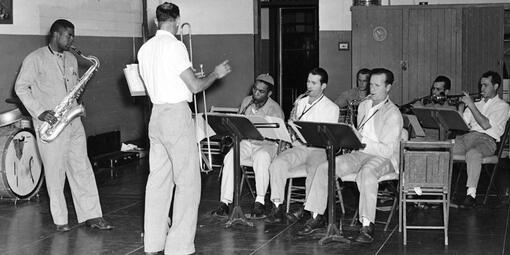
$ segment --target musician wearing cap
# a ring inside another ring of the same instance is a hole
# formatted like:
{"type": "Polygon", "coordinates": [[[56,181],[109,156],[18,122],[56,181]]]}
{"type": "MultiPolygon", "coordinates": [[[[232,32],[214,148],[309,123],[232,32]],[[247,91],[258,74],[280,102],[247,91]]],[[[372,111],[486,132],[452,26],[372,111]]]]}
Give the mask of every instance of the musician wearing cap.
{"type": "MultiPolygon", "coordinates": [[[[369,243],[373,242],[374,223],[375,219],[378,185],[379,178],[394,171],[398,173],[399,147],[403,126],[403,120],[399,110],[389,98],[389,94],[394,80],[392,71],[382,68],[376,68],[371,71],[370,88],[370,98],[360,104],[357,118],[359,135],[361,136],[361,142],[366,145],[363,149],[336,157],[336,176],[341,177],[355,173],[357,186],[359,191],[359,220],[362,224],[359,234],[354,240],[363,243],[369,243]]],[[[318,167],[312,181],[308,183],[310,191],[305,204],[305,209],[314,215],[297,234],[308,235],[323,227],[325,222],[323,216],[327,205],[328,175],[328,162],[324,160],[318,167]]]]}
{"type": "Polygon", "coordinates": [[[461,112],[465,121],[468,125],[470,129],[469,133],[456,137],[453,150],[454,155],[465,155],[466,166],[467,170],[467,181],[466,185],[467,189],[466,196],[461,205],[467,208],[475,206],[476,202],[476,191],[481,169],[482,157],[494,155],[496,148],[496,144],[504,132],[510,109],[509,105],[499,97],[497,92],[502,83],[501,77],[497,72],[489,71],[480,76],[480,90],[482,98],[479,102],[475,102],[468,94],[464,92],[465,96],[461,98],[463,104],[459,104],[459,112],[461,112]]]}
{"type": "MultiPolygon", "coordinates": [[[[50,210],[57,231],[67,231],[71,229],[68,224],[68,212],[64,192],[64,186],[67,177],[73,198],[74,206],[79,223],[85,222],[87,226],[100,229],[113,229],[112,225],[102,218],[102,213],[94,173],[87,155],[86,135],[80,118],[74,118],[54,140],[46,143],[41,140],[41,134],[36,135],[40,155],[44,166],[46,185],[50,201],[50,210]]],[[[15,84],[16,93],[32,117],[35,129],[38,130],[43,123],[56,124],[59,120],[55,115],[54,109],[78,83],[78,67],[76,57],[69,51],[74,38],[74,25],[67,20],[59,19],[54,22],[50,29],[50,43],[30,53],[24,60],[15,84]]],[[[76,105],[75,99],[69,104],[76,105]]]]}
{"type": "MultiPolygon", "coordinates": [[[[252,218],[261,218],[265,217],[265,203],[264,199],[269,185],[269,166],[277,151],[277,143],[268,141],[242,140],[240,144],[240,155],[241,165],[252,165],[255,175],[256,192],[257,194],[252,213],[252,218]]],[[[268,74],[261,74],[256,78],[252,88],[252,95],[244,98],[239,109],[239,113],[245,115],[249,115],[270,116],[284,119],[284,115],[280,106],[271,98],[274,82],[273,78],[268,74]]],[[[224,159],[221,183],[220,204],[218,208],[212,212],[214,216],[227,216],[229,213],[229,205],[233,200],[234,181],[233,150],[229,150],[224,159]]]]}
{"type": "MultiPolygon", "coordinates": [[[[285,217],[285,209],[283,205],[287,177],[290,171],[301,165],[305,165],[307,173],[306,183],[310,183],[313,172],[318,164],[326,160],[326,154],[324,150],[320,148],[308,147],[298,141],[295,141],[292,148],[282,152],[274,159],[269,168],[270,176],[271,197],[272,205],[270,214],[266,221],[269,222],[281,222],[285,217]]],[[[335,103],[324,95],[324,90],[326,89],[328,81],[328,73],[322,68],[318,67],[313,69],[309,72],[306,84],[307,91],[303,97],[297,99],[293,110],[290,117],[290,121],[305,121],[335,123],[338,121],[339,113],[339,108],[335,103]]],[[[287,215],[293,220],[296,220],[302,216],[302,207],[300,209],[287,215]]]]}
{"type": "Polygon", "coordinates": [[[213,72],[202,78],[197,78],[194,74],[187,50],[184,44],[175,37],[180,25],[180,11],[177,5],[166,2],[156,7],[156,24],[158,28],[156,34],[141,47],[138,53],[139,70],[153,105],[149,126],[149,137],[150,141],[149,164],[150,171],[146,185],[144,227],[144,249],[147,254],[160,253],[164,250],[166,254],[191,254],[195,252],[194,238],[195,236],[200,198],[201,182],[195,128],[188,102],[192,102],[192,94],[205,90],[216,80],[226,76],[231,70],[227,60],[216,66],[213,72]],[[171,203],[173,202],[173,211],[170,229],[168,229],[167,220],[171,203]]]}

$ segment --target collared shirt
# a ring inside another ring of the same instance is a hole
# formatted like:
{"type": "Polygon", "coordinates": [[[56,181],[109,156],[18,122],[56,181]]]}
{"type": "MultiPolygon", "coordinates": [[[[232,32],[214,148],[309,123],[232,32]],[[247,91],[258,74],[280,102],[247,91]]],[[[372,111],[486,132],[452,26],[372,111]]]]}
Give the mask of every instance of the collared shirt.
{"type": "Polygon", "coordinates": [[[191,67],[191,64],[186,47],[182,42],[176,39],[174,35],[167,31],[163,30],[158,30],[155,36],[145,43],[140,49],[138,53],[139,67],[139,71],[151,100],[155,104],[177,103],[185,101],[192,102],[192,93],[180,77],[182,72],[191,67]]]}
{"type": "Polygon", "coordinates": [[[260,108],[255,110],[255,106],[252,102],[252,96],[247,96],[242,101],[240,109],[243,110],[245,115],[251,115],[268,116],[277,117],[283,119],[284,119],[284,115],[282,110],[278,103],[276,103],[273,99],[269,98],[268,99],[264,105],[260,108]]]}
{"type": "Polygon", "coordinates": [[[47,110],[53,110],[67,95],[78,82],[78,70],[76,57],[71,53],[67,51],[60,53],[51,50],[48,46],[44,46],[30,53],[24,60],[15,84],[15,89],[16,93],[34,120],[39,121],[37,118],[41,113],[47,110]]]}
{"type": "Polygon", "coordinates": [[[361,150],[362,152],[386,158],[390,160],[395,171],[398,172],[399,152],[399,145],[402,138],[403,119],[399,110],[388,97],[382,102],[375,106],[372,105],[374,101],[366,100],[360,103],[358,110],[358,127],[363,134],[362,141],[366,146],[361,150]]]}
{"type": "Polygon", "coordinates": [[[470,131],[474,131],[487,134],[492,137],[499,143],[500,138],[504,132],[505,128],[505,124],[509,117],[510,106],[503,100],[498,96],[494,96],[496,97],[489,99],[486,103],[483,99],[478,102],[475,102],[475,105],[482,115],[489,119],[489,121],[491,128],[484,130],[478,123],[472,114],[472,112],[467,108],[463,114],[463,118],[470,128],[470,131]]]}
{"type": "MultiPolygon", "coordinates": [[[[372,107],[368,108],[366,114],[364,114],[365,118],[361,121],[359,129],[362,135],[362,139],[361,142],[365,144],[371,140],[373,141],[377,141],[379,140],[377,135],[376,134],[376,129],[374,119],[374,115],[377,114],[380,109],[384,104],[388,102],[389,97],[385,97],[387,98],[375,106],[374,107],[372,99],[371,101],[372,107]]],[[[364,151],[364,152],[377,155],[377,153],[376,152],[368,151],[364,151]]]]}
{"type": "Polygon", "coordinates": [[[299,118],[300,121],[321,122],[333,123],[337,123],[339,118],[339,107],[332,101],[325,96],[323,94],[320,98],[309,104],[309,96],[304,97],[300,99],[297,103],[296,114],[299,118]]]}

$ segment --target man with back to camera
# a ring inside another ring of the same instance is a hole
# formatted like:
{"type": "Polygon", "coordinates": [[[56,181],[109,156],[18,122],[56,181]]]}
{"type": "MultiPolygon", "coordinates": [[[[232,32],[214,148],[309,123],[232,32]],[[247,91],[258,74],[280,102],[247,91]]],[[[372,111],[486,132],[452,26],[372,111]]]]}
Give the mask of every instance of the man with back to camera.
{"type": "Polygon", "coordinates": [[[192,94],[205,90],[216,80],[225,76],[232,70],[226,61],[216,66],[213,72],[201,79],[195,78],[185,45],[175,37],[180,25],[180,11],[177,5],[166,2],[156,8],[156,22],[158,29],[155,36],[145,43],[138,52],[139,70],[153,105],[149,126],[149,134],[150,144],[149,161],[150,171],[146,185],[144,227],[144,249],[147,254],[156,254],[164,252],[168,254],[191,254],[195,252],[194,240],[196,229],[200,198],[201,182],[195,128],[188,102],[192,102],[192,94]],[[172,226],[168,229],[169,207],[173,203],[172,226]],[[173,202],[171,196],[175,185],[175,192],[173,202]]]}

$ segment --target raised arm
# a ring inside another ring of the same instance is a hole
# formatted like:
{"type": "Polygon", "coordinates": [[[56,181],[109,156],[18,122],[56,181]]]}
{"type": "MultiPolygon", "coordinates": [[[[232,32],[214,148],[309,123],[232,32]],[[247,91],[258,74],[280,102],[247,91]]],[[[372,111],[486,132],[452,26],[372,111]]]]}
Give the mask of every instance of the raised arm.
{"type": "Polygon", "coordinates": [[[226,59],[225,61],[215,67],[214,71],[210,73],[210,74],[203,78],[197,78],[193,72],[194,71],[190,68],[185,69],[180,75],[181,78],[185,83],[189,90],[193,93],[197,93],[202,91],[206,89],[211,86],[214,81],[222,78],[231,72],[231,68],[226,59]]]}

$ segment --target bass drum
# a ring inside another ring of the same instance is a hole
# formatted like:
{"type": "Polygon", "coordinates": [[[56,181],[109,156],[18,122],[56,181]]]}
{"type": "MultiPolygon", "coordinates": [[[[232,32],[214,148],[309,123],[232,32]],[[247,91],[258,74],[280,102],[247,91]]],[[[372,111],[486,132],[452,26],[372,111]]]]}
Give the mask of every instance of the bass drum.
{"type": "Polygon", "coordinates": [[[28,128],[17,128],[14,124],[0,129],[0,147],[1,151],[0,174],[0,198],[29,199],[33,196],[38,193],[43,181],[43,169],[41,160],[38,152],[37,143],[34,131],[28,128]]]}

